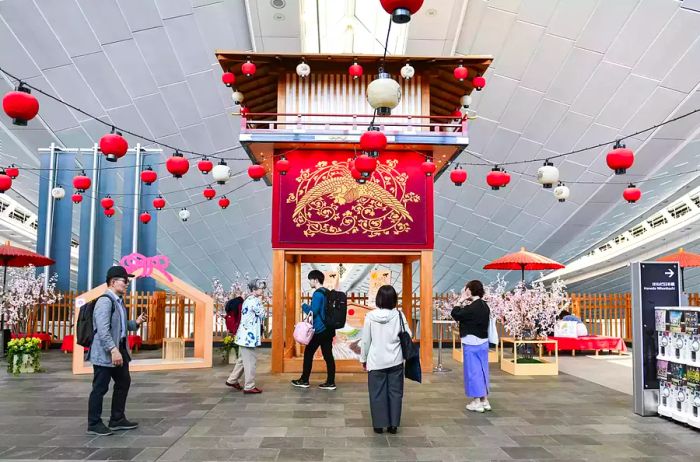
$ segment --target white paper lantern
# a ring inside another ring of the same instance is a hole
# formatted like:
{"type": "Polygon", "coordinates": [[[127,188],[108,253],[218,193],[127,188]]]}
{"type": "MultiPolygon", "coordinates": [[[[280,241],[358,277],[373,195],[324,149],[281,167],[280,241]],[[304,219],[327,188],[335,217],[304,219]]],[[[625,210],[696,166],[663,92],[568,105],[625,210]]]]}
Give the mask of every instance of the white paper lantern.
{"type": "Polygon", "coordinates": [[[245,99],[244,94],[238,91],[234,91],[236,92],[233,92],[232,97],[233,100],[236,105],[240,105],[244,100],[245,99]]]}
{"type": "Polygon", "coordinates": [[[221,162],[213,168],[212,172],[212,176],[215,181],[219,184],[224,184],[230,179],[231,173],[230,167],[226,163],[223,159],[221,162]]]}
{"type": "Polygon", "coordinates": [[[472,103],[472,97],[469,95],[464,95],[460,98],[460,102],[463,108],[469,108],[472,103]]]}
{"type": "Polygon", "coordinates": [[[559,172],[557,168],[553,166],[553,164],[547,160],[542,167],[539,168],[537,174],[537,181],[542,184],[544,188],[552,188],[552,185],[558,182],[559,178],[559,172]]]}
{"type": "Polygon", "coordinates": [[[565,202],[570,196],[570,189],[562,183],[558,183],[560,184],[555,188],[554,189],[553,193],[555,198],[560,202],[565,202]]]}
{"type": "Polygon", "coordinates": [[[409,80],[414,77],[415,73],[415,69],[411,65],[407,63],[401,69],[400,73],[403,78],[407,80],[409,80]]]}
{"type": "Polygon", "coordinates": [[[178,213],[180,219],[184,222],[186,222],[190,216],[191,214],[186,208],[182,208],[178,213]]]}
{"type": "Polygon", "coordinates": [[[65,189],[63,188],[59,185],[60,186],[54,187],[51,191],[51,195],[54,199],[59,200],[63,199],[65,196],[65,189]]]}
{"type": "Polygon", "coordinates": [[[391,109],[394,109],[399,103],[401,99],[401,89],[399,84],[387,73],[382,72],[367,86],[367,99],[371,107],[377,111],[377,115],[386,116],[391,114],[391,109]]]}
{"type": "Polygon", "coordinates": [[[302,62],[296,66],[296,72],[298,76],[302,78],[307,77],[310,73],[311,69],[309,65],[304,62],[302,62]]]}

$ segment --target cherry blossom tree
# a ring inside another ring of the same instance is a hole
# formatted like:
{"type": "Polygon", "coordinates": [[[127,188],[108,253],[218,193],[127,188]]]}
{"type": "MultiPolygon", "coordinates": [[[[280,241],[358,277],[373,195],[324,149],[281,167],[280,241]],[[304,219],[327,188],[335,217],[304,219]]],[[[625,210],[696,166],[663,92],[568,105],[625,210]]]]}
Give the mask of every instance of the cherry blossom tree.
{"type": "Polygon", "coordinates": [[[6,321],[14,333],[26,333],[28,328],[28,321],[36,318],[38,311],[42,306],[55,303],[63,297],[55,291],[58,274],[53,274],[49,279],[47,286],[45,288],[45,277],[44,273],[37,274],[35,267],[30,265],[26,267],[8,269],[6,289],[1,293],[2,301],[1,307],[6,321]]]}

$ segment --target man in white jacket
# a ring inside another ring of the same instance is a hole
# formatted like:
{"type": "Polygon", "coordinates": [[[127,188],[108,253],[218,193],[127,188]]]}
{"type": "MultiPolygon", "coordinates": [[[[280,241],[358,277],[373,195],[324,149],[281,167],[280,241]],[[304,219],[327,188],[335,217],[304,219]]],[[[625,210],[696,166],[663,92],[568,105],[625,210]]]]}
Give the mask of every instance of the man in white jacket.
{"type": "Polygon", "coordinates": [[[360,360],[368,373],[368,383],[370,406],[374,430],[377,433],[382,433],[385,426],[390,433],[396,433],[400,422],[402,404],[404,375],[403,358],[399,337],[399,333],[402,329],[412,335],[402,312],[395,309],[397,304],[397,294],[393,287],[388,284],[379,288],[376,301],[377,308],[366,315],[364,324],[360,360]]]}

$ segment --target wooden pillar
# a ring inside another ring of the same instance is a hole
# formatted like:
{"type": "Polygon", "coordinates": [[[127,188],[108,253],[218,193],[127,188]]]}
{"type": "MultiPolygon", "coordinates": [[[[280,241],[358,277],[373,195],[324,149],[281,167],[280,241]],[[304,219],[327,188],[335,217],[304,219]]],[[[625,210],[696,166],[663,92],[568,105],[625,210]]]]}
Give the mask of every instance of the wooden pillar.
{"type": "Polygon", "coordinates": [[[296,264],[293,258],[288,258],[285,263],[286,268],[285,281],[286,286],[284,331],[285,340],[284,349],[284,358],[291,358],[294,354],[294,341],[293,336],[295,316],[296,298],[296,264]]]}
{"type": "Polygon", "coordinates": [[[413,328],[412,315],[412,300],[413,296],[412,287],[412,263],[408,258],[403,262],[402,269],[402,308],[407,320],[407,324],[413,328]]]}
{"type": "Polygon", "coordinates": [[[272,373],[279,373],[283,372],[284,327],[284,305],[285,265],[285,254],[284,250],[273,249],[272,286],[272,337],[271,370],[272,373]]]}
{"type": "Polygon", "coordinates": [[[424,372],[432,372],[433,364],[433,327],[432,318],[433,304],[432,300],[433,280],[432,276],[433,256],[433,251],[429,250],[421,250],[420,269],[420,334],[421,365],[424,372]]]}
{"type": "Polygon", "coordinates": [[[195,301],[194,316],[194,332],[193,336],[194,350],[194,357],[205,357],[205,331],[209,331],[210,343],[212,340],[213,334],[210,329],[200,328],[206,324],[204,324],[206,315],[205,311],[207,308],[203,302],[195,301]]]}

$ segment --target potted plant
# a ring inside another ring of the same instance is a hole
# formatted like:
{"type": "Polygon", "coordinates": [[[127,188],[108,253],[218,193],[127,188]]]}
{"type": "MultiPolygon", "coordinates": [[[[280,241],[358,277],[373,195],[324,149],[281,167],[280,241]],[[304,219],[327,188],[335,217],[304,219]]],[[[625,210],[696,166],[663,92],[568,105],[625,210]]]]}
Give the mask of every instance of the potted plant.
{"type": "Polygon", "coordinates": [[[11,340],[8,345],[7,354],[8,372],[14,375],[18,375],[21,373],[32,373],[40,371],[40,363],[41,341],[37,338],[21,338],[11,340]]]}
{"type": "Polygon", "coordinates": [[[229,334],[223,338],[222,343],[221,350],[222,354],[222,358],[225,363],[228,362],[228,364],[234,364],[236,361],[238,356],[237,353],[237,346],[234,342],[234,337],[229,334]]]}

